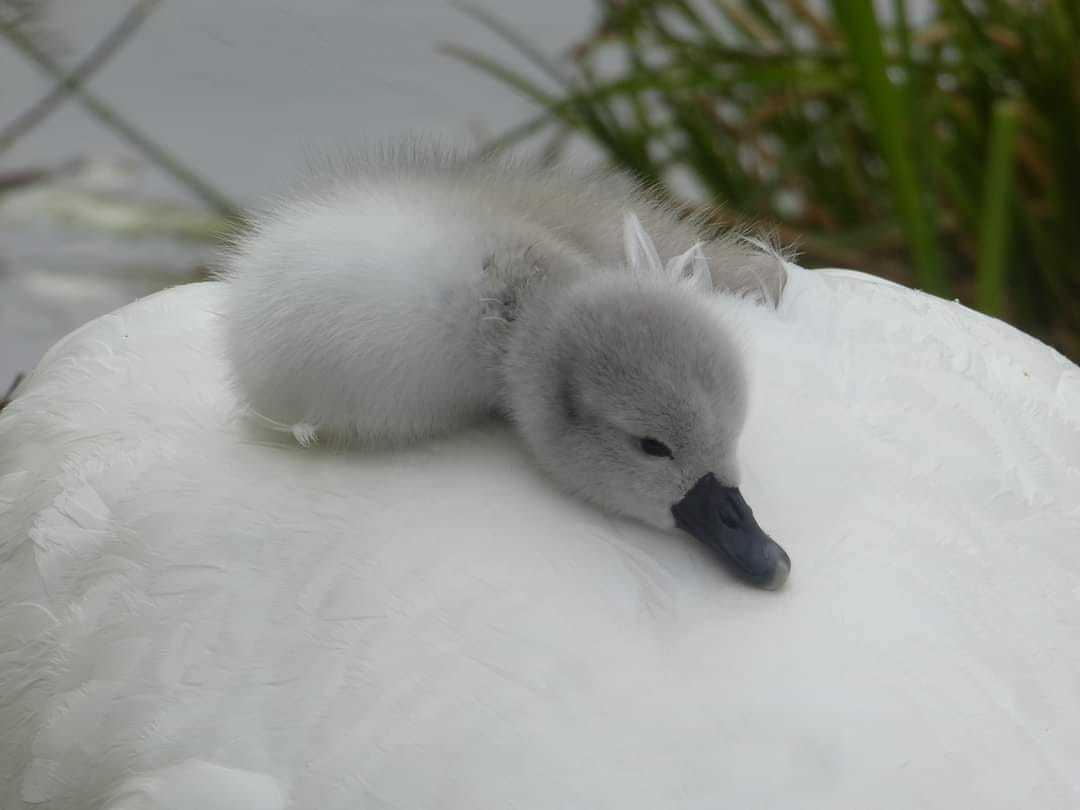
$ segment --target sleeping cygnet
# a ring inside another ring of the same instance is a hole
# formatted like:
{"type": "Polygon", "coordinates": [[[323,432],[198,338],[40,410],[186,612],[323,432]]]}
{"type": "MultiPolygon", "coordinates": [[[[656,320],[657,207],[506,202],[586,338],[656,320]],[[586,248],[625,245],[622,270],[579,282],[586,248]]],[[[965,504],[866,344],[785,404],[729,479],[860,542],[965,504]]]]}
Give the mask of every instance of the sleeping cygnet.
{"type": "Polygon", "coordinates": [[[400,443],[451,431],[492,413],[509,419],[539,464],[568,492],[608,510],[664,529],[681,528],[730,560],[744,578],[767,589],[782,586],[790,570],[789,556],[759,527],[739,490],[737,446],[747,407],[745,374],[736,345],[706,302],[715,289],[777,302],[786,278],[782,260],[768,250],[732,236],[704,240],[701,222],[687,221],[621,176],[532,169],[492,160],[464,161],[435,151],[400,150],[337,168],[256,222],[228,256],[222,275],[228,285],[227,352],[239,394],[255,414],[289,429],[300,442],[400,443]]]}

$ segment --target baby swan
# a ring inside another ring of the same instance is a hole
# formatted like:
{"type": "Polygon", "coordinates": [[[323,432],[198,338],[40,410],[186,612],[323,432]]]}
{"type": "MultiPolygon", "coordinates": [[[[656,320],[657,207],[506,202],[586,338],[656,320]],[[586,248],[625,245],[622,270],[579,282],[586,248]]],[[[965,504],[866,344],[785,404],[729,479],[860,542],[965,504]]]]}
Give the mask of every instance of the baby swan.
{"type": "Polygon", "coordinates": [[[707,306],[706,295],[717,287],[777,300],[786,272],[778,257],[730,238],[701,242],[701,231],[621,177],[603,174],[581,176],[490,161],[465,162],[434,153],[398,153],[360,164],[304,192],[258,222],[228,256],[222,275],[227,283],[226,348],[239,394],[254,413],[289,428],[303,445],[318,436],[333,441],[399,443],[450,431],[492,413],[507,417],[541,466],[566,490],[604,508],[664,529],[681,528],[730,559],[744,578],[767,589],[782,586],[791,568],[787,554],[760,529],[739,491],[737,446],[747,407],[745,374],[736,345],[707,306]]]}

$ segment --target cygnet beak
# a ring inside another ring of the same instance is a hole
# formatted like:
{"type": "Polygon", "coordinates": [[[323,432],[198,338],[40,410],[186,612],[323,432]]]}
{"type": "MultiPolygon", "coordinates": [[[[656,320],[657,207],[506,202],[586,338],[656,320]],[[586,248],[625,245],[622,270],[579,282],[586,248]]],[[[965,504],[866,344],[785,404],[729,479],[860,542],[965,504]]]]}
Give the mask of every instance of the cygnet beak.
{"type": "Polygon", "coordinates": [[[737,487],[723,486],[711,472],[698,480],[681,501],[672,506],[672,512],[678,527],[694,536],[710,548],[722,552],[734,565],[742,577],[757,586],[772,590],[778,589],[788,578],[791,566],[789,555],[759,527],[750,508],[737,487]]]}

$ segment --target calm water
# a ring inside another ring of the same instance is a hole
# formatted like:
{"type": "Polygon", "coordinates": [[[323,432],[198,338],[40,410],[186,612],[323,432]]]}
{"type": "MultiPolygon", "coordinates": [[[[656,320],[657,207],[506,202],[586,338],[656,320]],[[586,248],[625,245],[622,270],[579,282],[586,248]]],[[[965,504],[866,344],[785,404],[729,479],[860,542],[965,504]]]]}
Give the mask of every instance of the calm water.
{"type": "MultiPolygon", "coordinates": [[[[165,0],[143,29],[93,80],[91,88],[242,203],[283,189],[310,156],[323,150],[420,131],[467,143],[521,121],[533,108],[508,90],[436,50],[440,41],[466,45],[496,57],[516,58],[506,46],[447,2],[422,0],[165,0]]],[[[50,343],[85,321],[148,292],[187,277],[191,267],[206,258],[205,251],[148,239],[134,244],[84,232],[60,231],[45,218],[5,215],[0,208],[0,390],[17,370],[29,370],[50,343]]],[[[76,155],[132,157],[123,143],[71,102],[0,158],[0,171],[61,161],[76,155]]],[[[585,31],[593,15],[590,0],[490,0],[485,4],[526,33],[543,51],[557,53],[585,31]]],[[[50,19],[66,60],[75,61],[112,26],[129,3],[116,0],[55,0],[50,19]]],[[[50,86],[31,65],[0,43],[0,122],[14,117],[50,86]]],[[[184,196],[170,179],[151,170],[128,180],[154,196],[184,196]]]]}

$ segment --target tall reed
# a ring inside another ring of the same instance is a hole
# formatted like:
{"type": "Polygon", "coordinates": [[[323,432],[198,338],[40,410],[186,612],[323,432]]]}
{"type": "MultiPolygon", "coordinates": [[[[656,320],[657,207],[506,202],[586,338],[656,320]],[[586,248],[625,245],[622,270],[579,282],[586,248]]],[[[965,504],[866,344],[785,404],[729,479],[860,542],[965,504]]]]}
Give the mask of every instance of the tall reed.
{"type": "Polygon", "coordinates": [[[497,150],[547,131],[552,152],[574,134],[598,144],[610,161],[671,194],[720,204],[725,220],[761,222],[801,246],[807,264],[841,264],[892,277],[1006,318],[1079,358],[1080,352],[1080,178],[1080,4],[1066,0],[942,0],[917,19],[903,0],[892,0],[887,16],[870,0],[834,0],[826,4],[794,0],[596,0],[597,23],[564,59],[553,60],[533,47],[527,36],[486,11],[468,5],[468,13],[516,48],[522,65],[504,64],[473,50],[450,46],[447,50],[533,100],[539,113],[488,145],[497,150]]]}

